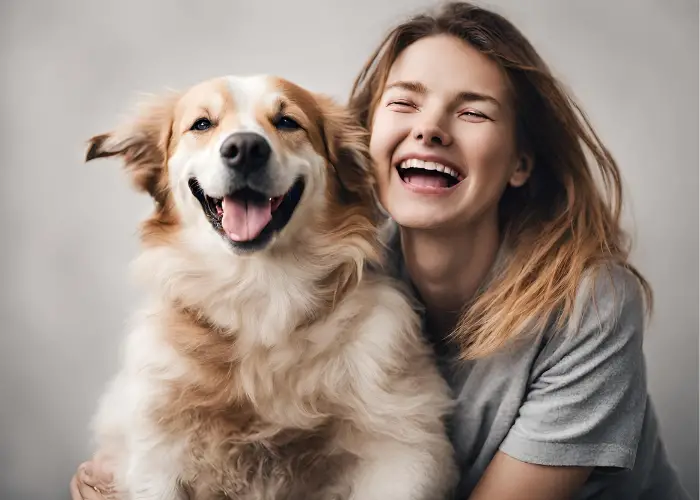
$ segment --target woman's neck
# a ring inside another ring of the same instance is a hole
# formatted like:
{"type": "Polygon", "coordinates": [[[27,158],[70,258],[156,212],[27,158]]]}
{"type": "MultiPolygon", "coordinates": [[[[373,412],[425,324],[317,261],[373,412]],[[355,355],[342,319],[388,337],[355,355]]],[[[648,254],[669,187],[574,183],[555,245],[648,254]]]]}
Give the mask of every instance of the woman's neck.
{"type": "Polygon", "coordinates": [[[498,226],[495,221],[484,222],[458,231],[431,231],[401,228],[401,245],[407,271],[425,306],[429,322],[444,334],[452,330],[464,305],[472,299],[494,263],[500,244],[498,226]]]}

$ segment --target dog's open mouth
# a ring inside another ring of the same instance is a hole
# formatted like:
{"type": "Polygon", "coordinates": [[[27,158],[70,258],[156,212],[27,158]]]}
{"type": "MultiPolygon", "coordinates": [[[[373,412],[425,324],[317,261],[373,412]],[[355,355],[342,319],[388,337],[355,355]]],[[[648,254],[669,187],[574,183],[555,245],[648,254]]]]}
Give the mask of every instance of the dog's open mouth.
{"type": "Polygon", "coordinates": [[[189,182],[190,190],[200,203],[205,214],[214,228],[238,247],[246,249],[254,249],[262,245],[269,240],[272,235],[285,227],[290,220],[303,194],[304,184],[302,179],[297,180],[286,194],[280,196],[272,197],[246,187],[221,198],[214,198],[205,194],[196,179],[192,178],[189,182]]]}

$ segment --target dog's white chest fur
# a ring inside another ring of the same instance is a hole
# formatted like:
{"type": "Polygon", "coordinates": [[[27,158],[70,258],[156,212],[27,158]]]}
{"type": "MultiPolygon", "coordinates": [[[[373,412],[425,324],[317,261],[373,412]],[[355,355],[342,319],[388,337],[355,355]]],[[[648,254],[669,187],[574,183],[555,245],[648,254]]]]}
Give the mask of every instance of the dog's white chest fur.
{"type": "MultiPolygon", "coordinates": [[[[142,315],[127,341],[123,368],[103,400],[95,425],[102,453],[114,456],[119,466],[117,478],[134,498],[244,498],[329,498],[331,491],[339,498],[376,499],[437,499],[448,490],[454,477],[451,448],[439,420],[450,407],[445,385],[433,367],[430,352],[417,334],[416,316],[402,295],[381,281],[357,288],[327,317],[291,332],[268,331],[268,338],[251,343],[241,352],[239,340],[161,301],[142,315]]],[[[264,315],[239,324],[247,326],[276,324],[264,315]]],[[[267,309],[267,315],[279,316],[272,307],[267,309]]]]}

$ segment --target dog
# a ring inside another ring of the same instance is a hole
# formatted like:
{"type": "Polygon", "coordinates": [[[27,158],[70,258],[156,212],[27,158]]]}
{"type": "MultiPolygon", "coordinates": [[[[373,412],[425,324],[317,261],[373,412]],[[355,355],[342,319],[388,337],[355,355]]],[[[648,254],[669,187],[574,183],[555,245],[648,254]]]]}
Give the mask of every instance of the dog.
{"type": "Polygon", "coordinates": [[[201,82],[182,92],[170,91],[148,98],[121,126],[90,139],[85,161],[118,156],[137,190],[152,196],[155,207],[140,229],[142,248],[132,267],[148,297],[144,309],[135,315],[124,344],[120,368],[100,399],[92,425],[97,455],[113,464],[116,492],[125,500],[278,500],[443,500],[457,481],[454,457],[444,421],[452,406],[449,390],[434,363],[432,351],[421,335],[419,316],[405,292],[381,272],[382,248],[378,238],[382,217],[376,198],[366,132],[336,100],[272,75],[219,77],[201,82]]]}

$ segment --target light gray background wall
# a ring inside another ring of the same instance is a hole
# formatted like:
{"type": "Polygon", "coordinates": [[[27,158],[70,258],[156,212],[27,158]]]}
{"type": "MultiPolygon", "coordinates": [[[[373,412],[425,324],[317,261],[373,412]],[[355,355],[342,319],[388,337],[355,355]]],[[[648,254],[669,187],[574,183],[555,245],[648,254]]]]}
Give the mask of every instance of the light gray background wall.
{"type": "MultiPolygon", "coordinates": [[[[355,75],[387,27],[403,15],[428,4],[421,0],[283,1],[79,0],[3,0],[0,4],[0,316],[0,499],[67,499],[67,483],[77,463],[90,455],[86,426],[105,381],[116,368],[116,352],[125,319],[139,299],[126,277],[127,264],[137,251],[135,225],[150,207],[147,199],[132,192],[116,163],[82,164],[85,141],[91,135],[108,129],[133,102],[137,93],[184,86],[218,74],[272,72],[344,99],[355,75]]],[[[691,0],[597,1],[549,0],[493,0],[486,4],[513,19],[582,103],[621,165],[628,194],[628,221],[637,241],[633,257],[655,287],[658,307],[646,342],[650,390],[658,409],[667,446],[688,489],[698,498],[698,3],[691,0]]]]}

